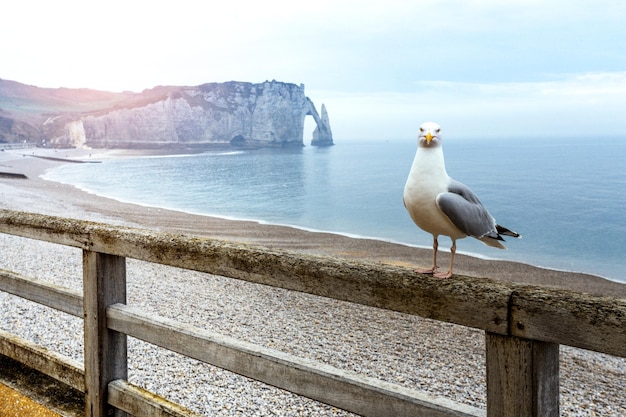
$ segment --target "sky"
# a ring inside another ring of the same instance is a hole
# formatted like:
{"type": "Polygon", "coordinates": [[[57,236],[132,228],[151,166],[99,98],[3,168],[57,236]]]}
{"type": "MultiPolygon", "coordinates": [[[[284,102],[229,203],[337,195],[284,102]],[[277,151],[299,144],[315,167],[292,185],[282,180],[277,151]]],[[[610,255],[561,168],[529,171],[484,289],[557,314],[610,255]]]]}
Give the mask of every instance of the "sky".
{"type": "Polygon", "coordinates": [[[0,31],[0,78],[43,87],[90,88],[111,91],[139,91],[159,85],[197,85],[208,82],[274,80],[305,85],[305,93],[319,107],[326,104],[335,141],[368,139],[391,140],[415,137],[419,125],[425,121],[438,121],[447,137],[468,138],[482,137],[523,138],[576,135],[604,138],[626,135],[626,3],[622,0],[482,0],[317,0],[313,2],[236,0],[224,2],[178,0],[174,2],[134,0],[98,2],[87,0],[19,0],[3,5],[0,31]]]}

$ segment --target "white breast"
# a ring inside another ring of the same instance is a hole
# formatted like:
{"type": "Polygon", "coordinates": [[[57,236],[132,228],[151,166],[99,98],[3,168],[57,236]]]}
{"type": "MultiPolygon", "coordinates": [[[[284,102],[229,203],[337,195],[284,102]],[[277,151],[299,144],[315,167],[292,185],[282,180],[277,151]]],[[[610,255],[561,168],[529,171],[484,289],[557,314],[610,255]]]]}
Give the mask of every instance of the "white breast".
{"type": "Polygon", "coordinates": [[[457,228],[456,228],[443,212],[436,206],[436,198],[440,193],[447,192],[450,179],[445,169],[442,147],[438,146],[433,148],[419,148],[416,155],[405,185],[403,197],[405,206],[411,217],[418,227],[431,234],[449,236],[455,239],[467,236],[457,228]]]}

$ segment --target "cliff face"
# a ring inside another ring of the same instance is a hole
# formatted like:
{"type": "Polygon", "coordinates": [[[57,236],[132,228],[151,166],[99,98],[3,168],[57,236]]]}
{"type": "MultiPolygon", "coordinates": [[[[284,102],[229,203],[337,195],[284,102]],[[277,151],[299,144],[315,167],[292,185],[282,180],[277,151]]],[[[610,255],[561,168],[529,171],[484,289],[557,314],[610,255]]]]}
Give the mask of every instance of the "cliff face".
{"type": "MultiPolygon", "coordinates": [[[[315,146],[328,146],[333,144],[328,116],[323,105],[321,118],[310,99],[304,95],[304,86],[273,81],[256,84],[232,81],[225,83],[211,83],[193,87],[156,87],[140,93],[104,93],[97,96],[100,101],[89,106],[82,102],[82,108],[72,109],[63,108],[56,112],[52,103],[38,121],[30,117],[29,122],[38,132],[38,137],[34,139],[48,146],[86,146],[94,148],[135,148],[190,147],[217,144],[254,147],[303,146],[304,120],[307,115],[313,116],[317,125],[312,142],[315,146]]],[[[51,94],[39,94],[48,90],[29,86],[28,91],[38,93],[37,97],[47,97],[51,94]]],[[[19,114],[6,115],[19,120],[19,114]]]]}
{"type": "Polygon", "coordinates": [[[241,82],[211,83],[193,87],[156,87],[138,94],[126,93],[112,97],[107,107],[81,112],[63,112],[47,118],[41,125],[41,134],[49,146],[87,146],[95,148],[129,148],[190,147],[214,144],[226,144],[257,147],[303,146],[304,118],[310,114],[316,122],[317,127],[313,135],[312,145],[329,146],[333,144],[328,116],[323,105],[321,118],[311,100],[304,93],[304,86],[273,81],[256,84],[241,82]]]}

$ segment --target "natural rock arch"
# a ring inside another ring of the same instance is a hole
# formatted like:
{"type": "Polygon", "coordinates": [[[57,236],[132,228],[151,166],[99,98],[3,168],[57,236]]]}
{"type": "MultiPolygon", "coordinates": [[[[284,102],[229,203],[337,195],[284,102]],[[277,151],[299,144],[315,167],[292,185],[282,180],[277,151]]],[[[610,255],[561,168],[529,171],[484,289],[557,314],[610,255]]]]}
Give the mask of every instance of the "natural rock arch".
{"type": "Polygon", "coordinates": [[[312,116],[316,124],[316,127],[312,135],[311,145],[316,146],[330,146],[334,145],[332,137],[332,132],[330,126],[329,118],[324,103],[321,107],[321,117],[318,113],[312,101],[307,96],[307,111],[305,116],[309,115],[312,116]]]}

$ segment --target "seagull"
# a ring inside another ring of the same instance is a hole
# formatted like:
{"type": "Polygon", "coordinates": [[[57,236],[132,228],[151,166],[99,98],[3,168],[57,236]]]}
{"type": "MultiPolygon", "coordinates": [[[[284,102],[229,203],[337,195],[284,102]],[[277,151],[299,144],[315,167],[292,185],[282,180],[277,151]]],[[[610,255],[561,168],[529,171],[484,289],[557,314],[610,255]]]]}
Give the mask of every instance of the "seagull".
{"type": "Polygon", "coordinates": [[[416,269],[417,273],[430,274],[438,278],[448,278],[452,276],[456,246],[456,240],[470,236],[482,241],[486,245],[502,249],[506,249],[502,235],[520,238],[519,234],[499,225],[482,204],[472,190],[465,185],[449,177],[446,171],[442,146],[441,128],[437,123],[427,122],[421,125],[419,129],[418,146],[404,190],[403,197],[404,204],[410,216],[417,226],[433,236],[433,263],[430,269],[416,269]],[[445,272],[438,272],[437,260],[438,240],[439,235],[449,236],[452,242],[449,270],[445,272]]]}

